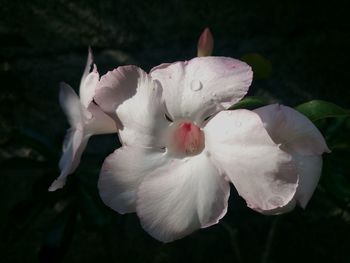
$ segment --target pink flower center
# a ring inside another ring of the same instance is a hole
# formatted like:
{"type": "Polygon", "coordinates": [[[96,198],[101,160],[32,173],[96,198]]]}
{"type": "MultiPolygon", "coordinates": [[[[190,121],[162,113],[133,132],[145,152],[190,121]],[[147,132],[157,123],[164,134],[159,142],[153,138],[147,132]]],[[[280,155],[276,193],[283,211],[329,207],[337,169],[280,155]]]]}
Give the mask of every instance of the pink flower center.
{"type": "Polygon", "coordinates": [[[204,134],[202,130],[191,122],[185,121],[172,125],[170,132],[170,145],[167,145],[169,149],[177,154],[184,155],[195,155],[199,153],[203,150],[204,146],[204,134]]]}

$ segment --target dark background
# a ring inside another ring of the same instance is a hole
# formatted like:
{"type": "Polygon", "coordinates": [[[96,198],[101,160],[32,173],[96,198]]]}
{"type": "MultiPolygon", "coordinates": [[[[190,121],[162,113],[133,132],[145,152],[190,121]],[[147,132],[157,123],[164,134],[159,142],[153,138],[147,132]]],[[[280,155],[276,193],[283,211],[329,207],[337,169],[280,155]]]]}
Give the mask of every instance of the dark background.
{"type": "MultiPolygon", "coordinates": [[[[80,167],[70,180],[66,188],[56,193],[47,193],[46,189],[53,178],[58,175],[57,164],[62,140],[68,125],[58,103],[58,82],[65,81],[77,90],[86,59],[88,45],[92,46],[99,72],[103,74],[119,65],[136,64],[147,70],[161,63],[189,59],[196,56],[196,45],[200,34],[207,25],[211,28],[215,39],[214,55],[252,58],[257,70],[250,94],[292,106],[314,99],[326,100],[347,108],[350,102],[349,73],[349,51],[350,43],[349,10],[344,1],[319,2],[307,1],[237,1],[221,0],[206,2],[202,0],[188,1],[114,1],[110,0],[50,1],[8,1],[0,0],[0,192],[1,262],[257,262],[349,262],[350,234],[349,189],[338,190],[339,186],[349,183],[349,171],[341,166],[349,160],[348,155],[326,160],[323,179],[306,210],[298,209],[283,216],[262,216],[248,209],[232,188],[229,212],[220,224],[197,232],[179,241],[164,245],[150,238],[141,228],[135,215],[120,216],[103,205],[97,194],[96,183],[99,167],[106,155],[119,145],[115,136],[102,136],[91,140],[80,167]],[[342,175],[340,183],[329,175],[342,175]]],[[[323,130],[333,138],[348,138],[347,130],[334,134],[335,126],[339,128],[347,120],[340,120],[323,130]]]]}

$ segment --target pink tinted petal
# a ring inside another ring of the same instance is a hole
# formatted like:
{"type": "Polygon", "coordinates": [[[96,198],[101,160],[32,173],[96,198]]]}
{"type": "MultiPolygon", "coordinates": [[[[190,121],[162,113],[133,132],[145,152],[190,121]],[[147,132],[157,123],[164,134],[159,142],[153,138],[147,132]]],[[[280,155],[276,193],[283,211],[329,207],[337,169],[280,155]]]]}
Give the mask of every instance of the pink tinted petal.
{"type": "Polygon", "coordinates": [[[200,228],[207,227],[217,223],[225,215],[227,208],[227,202],[229,195],[229,184],[223,177],[219,175],[219,172],[205,155],[198,155],[187,160],[179,159],[172,160],[167,164],[155,170],[144,179],[139,188],[136,210],[144,229],[155,238],[163,242],[169,242],[183,237],[200,228]]]}
{"type": "Polygon", "coordinates": [[[292,160],[292,156],[279,149],[278,145],[273,142],[264,127],[258,115],[253,112],[245,110],[236,110],[234,111],[224,111],[219,113],[209,121],[204,130],[206,138],[206,144],[207,152],[220,170],[227,175],[239,193],[246,201],[249,207],[257,211],[264,213],[271,210],[285,206],[291,201],[295,194],[298,183],[298,176],[296,166],[292,160]]]}
{"type": "Polygon", "coordinates": [[[97,71],[96,65],[94,65],[94,68],[93,72],[89,73],[81,84],[80,89],[80,99],[85,108],[87,108],[92,101],[95,94],[95,92],[97,85],[99,81],[99,74],[97,71]]]}
{"type": "Polygon", "coordinates": [[[321,154],[329,151],[323,136],[311,121],[306,117],[292,108],[277,104],[273,104],[254,110],[259,116],[263,122],[268,132],[275,143],[282,144],[283,147],[299,153],[303,155],[308,155],[321,154]]]}
{"type": "Polygon", "coordinates": [[[137,87],[142,83],[140,83],[144,78],[145,72],[141,69],[135,66],[122,66],[115,69],[102,76],[100,81],[97,87],[96,92],[94,99],[104,112],[114,119],[117,123],[118,127],[123,127],[118,118],[116,112],[118,106],[128,99],[135,95],[137,87]]]}
{"type": "Polygon", "coordinates": [[[165,143],[163,134],[165,130],[169,125],[169,122],[166,120],[164,106],[162,100],[162,91],[160,86],[156,85],[146,73],[139,74],[137,92],[132,98],[125,101],[117,108],[117,114],[123,126],[123,128],[119,130],[120,137],[124,145],[131,145],[159,147],[164,147],[165,143]]]}
{"type": "Polygon", "coordinates": [[[82,85],[84,82],[86,78],[89,74],[91,70],[91,68],[93,64],[93,55],[92,50],[89,46],[88,51],[88,55],[86,63],[82,77],[80,82],[80,86],[79,89],[82,90],[82,85]]]}
{"type": "Polygon", "coordinates": [[[271,137],[276,143],[282,144],[281,146],[284,150],[292,155],[294,160],[297,165],[299,177],[299,184],[294,199],[301,207],[305,208],[313,193],[318,183],[321,174],[322,166],[322,161],[321,154],[324,152],[330,152],[322,135],[312,122],[303,115],[291,108],[281,105],[275,104],[256,109],[255,112],[259,115],[271,137]]]}
{"type": "Polygon", "coordinates": [[[60,176],[53,182],[48,191],[55,191],[58,189],[62,188],[65,184],[67,176],[75,171],[80,162],[81,156],[86,146],[90,136],[84,134],[84,131],[80,128],[76,129],[69,129],[66,135],[63,146],[63,153],[60,160],[59,165],[61,172],[60,176]]]}
{"type": "Polygon", "coordinates": [[[252,72],[250,66],[241,61],[225,57],[198,57],[186,62],[178,62],[171,64],[163,64],[152,69],[151,74],[152,78],[160,83],[163,89],[163,95],[168,111],[172,118],[183,118],[192,120],[197,125],[201,125],[205,118],[221,110],[229,107],[240,100],[247,92],[252,80],[252,72]]]}
{"type": "Polygon", "coordinates": [[[259,211],[261,213],[265,215],[277,215],[286,213],[290,212],[295,208],[296,204],[296,200],[294,198],[290,200],[286,205],[269,210],[265,210],[259,211]]]}
{"type": "Polygon", "coordinates": [[[85,124],[87,132],[88,133],[92,135],[95,134],[103,134],[116,133],[117,129],[115,121],[101,110],[98,105],[97,105],[93,102],[89,103],[88,111],[92,114],[92,118],[86,120],[85,124]]]}
{"type": "Polygon", "coordinates": [[[72,127],[75,127],[82,122],[83,116],[82,110],[82,106],[79,98],[73,89],[67,84],[63,82],[60,85],[59,101],[62,108],[67,117],[69,122],[72,127]]]}
{"type": "Polygon", "coordinates": [[[124,146],[113,153],[106,158],[102,167],[98,183],[98,187],[101,198],[105,204],[114,210],[122,214],[136,211],[136,193],[139,186],[144,177],[151,172],[164,164],[167,160],[164,156],[164,152],[157,151],[150,148],[143,148],[124,146]]]}
{"type": "Polygon", "coordinates": [[[295,161],[298,165],[299,179],[299,184],[295,198],[298,204],[303,208],[305,208],[316,188],[319,181],[321,175],[322,165],[322,156],[304,156],[294,153],[293,157],[295,161]]]}
{"type": "Polygon", "coordinates": [[[91,48],[89,47],[87,60],[83,75],[82,76],[79,89],[79,94],[81,101],[85,108],[87,108],[89,104],[93,99],[94,96],[97,83],[99,80],[99,74],[98,74],[96,65],[93,65],[93,56],[91,48]],[[92,73],[91,71],[90,73],[92,65],[93,67],[92,73]]]}

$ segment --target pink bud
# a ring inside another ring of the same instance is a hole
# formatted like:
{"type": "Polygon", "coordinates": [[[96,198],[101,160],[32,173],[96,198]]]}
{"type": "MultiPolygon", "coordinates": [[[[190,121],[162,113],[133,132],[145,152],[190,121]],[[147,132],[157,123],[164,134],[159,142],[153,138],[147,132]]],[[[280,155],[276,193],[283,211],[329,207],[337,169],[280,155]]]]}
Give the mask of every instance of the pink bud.
{"type": "Polygon", "coordinates": [[[200,57],[207,56],[211,56],[213,50],[214,44],[214,40],[211,32],[209,28],[205,28],[200,37],[198,42],[197,51],[197,56],[200,57]]]}

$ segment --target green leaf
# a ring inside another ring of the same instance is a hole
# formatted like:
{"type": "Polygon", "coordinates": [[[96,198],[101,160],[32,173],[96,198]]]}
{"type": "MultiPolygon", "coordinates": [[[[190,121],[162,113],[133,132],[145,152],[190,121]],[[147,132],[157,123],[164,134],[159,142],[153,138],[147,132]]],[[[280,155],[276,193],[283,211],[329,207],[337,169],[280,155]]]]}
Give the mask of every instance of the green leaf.
{"type": "Polygon", "coordinates": [[[326,118],[336,117],[349,116],[350,116],[350,114],[349,110],[347,110],[333,103],[327,102],[328,101],[316,100],[312,100],[312,101],[304,103],[295,107],[295,109],[306,116],[313,122],[326,118]]]}
{"type": "Polygon", "coordinates": [[[350,168],[350,164],[348,161],[350,157],[350,153],[342,150],[336,149],[332,149],[332,154],[324,156],[324,162],[323,175],[321,179],[322,183],[328,191],[338,198],[342,200],[350,198],[350,178],[348,172],[350,168]]]}
{"type": "Polygon", "coordinates": [[[229,108],[229,110],[240,109],[247,109],[252,110],[259,107],[265,106],[270,103],[268,101],[268,100],[258,97],[254,96],[248,96],[243,99],[229,108]]]}
{"type": "Polygon", "coordinates": [[[272,67],[271,62],[259,54],[255,53],[251,53],[245,55],[241,57],[241,59],[251,66],[254,73],[254,77],[255,79],[259,79],[268,78],[270,75],[272,71],[272,67]]]}

